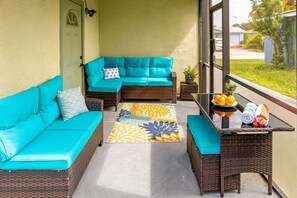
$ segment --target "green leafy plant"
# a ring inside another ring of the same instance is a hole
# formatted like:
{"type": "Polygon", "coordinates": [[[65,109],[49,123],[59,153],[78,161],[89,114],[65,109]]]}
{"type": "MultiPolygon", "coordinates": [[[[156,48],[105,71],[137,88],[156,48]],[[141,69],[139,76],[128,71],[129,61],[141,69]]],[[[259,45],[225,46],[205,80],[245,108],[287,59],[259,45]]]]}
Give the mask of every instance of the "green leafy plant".
{"type": "Polygon", "coordinates": [[[237,87],[237,85],[235,84],[230,83],[226,83],[225,86],[227,92],[230,93],[236,92],[235,91],[237,87]]]}
{"type": "Polygon", "coordinates": [[[190,66],[186,66],[188,67],[184,69],[183,73],[186,79],[192,79],[197,77],[198,75],[195,71],[195,69],[190,66]]]}

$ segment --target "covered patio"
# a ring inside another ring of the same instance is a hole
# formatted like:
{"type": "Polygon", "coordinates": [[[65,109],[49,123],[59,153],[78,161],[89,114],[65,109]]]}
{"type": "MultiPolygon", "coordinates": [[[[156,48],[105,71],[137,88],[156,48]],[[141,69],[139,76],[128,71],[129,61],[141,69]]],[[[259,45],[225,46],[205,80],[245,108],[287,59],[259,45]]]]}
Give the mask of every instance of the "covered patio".
{"type": "MultiPolygon", "coordinates": [[[[191,66],[199,74],[195,81],[198,87],[198,93],[226,93],[225,83],[231,82],[237,86],[236,92],[256,104],[268,104],[271,113],[293,127],[295,131],[284,133],[273,133],[272,155],[273,189],[272,195],[267,195],[267,180],[265,176],[255,173],[242,173],[240,179],[241,194],[233,190],[224,192],[226,197],[295,197],[297,193],[297,106],[296,99],[253,81],[234,74],[231,70],[235,68],[231,60],[264,59],[264,52],[245,49],[244,43],[238,49],[230,44],[230,31],[233,16],[230,8],[234,0],[114,0],[2,0],[0,11],[0,65],[2,73],[0,75],[0,100],[9,96],[39,85],[58,75],[62,75],[64,89],[80,86],[85,97],[87,97],[88,81],[85,71],[87,64],[101,57],[169,57],[173,58],[172,73],[176,72],[176,85],[176,89],[171,92],[179,99],[174,106],[181,143],[161,143],[115,144],[105,143],[124,104],[138,103],[161,104],[175,102],[160,100],[126,100],[116,99],[119,103],[115,110],[111,107],[105,107],[103,112],[103,146],[97,148],[73,196],[78,197],[200,197],[200,190],[187,151],[187,116],[202,114],[195,101],[181,101],[181,85],[185,78],[183,72],[187,66],[191,66]],[[72,18],[70,31],[77,25],[79,29],[71,36],[67,19],[71,10],[78,18],[72,18]],[[221,38],[217,38],[213,33],[216,26],[220,26],[221,38]],[[222,50],[217,50],[216,39],[222,40],[222,50]],[[96,11],[92,16],[88,11],[92,9],[96,11]],[[73,4],[75,8],[67,8],[68,4],[73,4]],[[13,12],[6,8],[14,8],[13,12]]],[[[220,197],[220,191],[204,192],[203,197],[220,197]]]]}

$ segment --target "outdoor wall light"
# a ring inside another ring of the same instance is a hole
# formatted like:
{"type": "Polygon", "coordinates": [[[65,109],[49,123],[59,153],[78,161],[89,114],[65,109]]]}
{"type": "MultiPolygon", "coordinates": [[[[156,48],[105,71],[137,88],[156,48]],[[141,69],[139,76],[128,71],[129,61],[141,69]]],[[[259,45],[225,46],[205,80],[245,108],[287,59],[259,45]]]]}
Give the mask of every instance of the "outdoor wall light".
{"type": "Polygon", "coordinates": [[[88,8],[86,0],[84,1],[85,3],[85,13],[89,15],[90,17],[94,17],[93,16],[97,11],[93,9],[90,9],[88,8]]]}

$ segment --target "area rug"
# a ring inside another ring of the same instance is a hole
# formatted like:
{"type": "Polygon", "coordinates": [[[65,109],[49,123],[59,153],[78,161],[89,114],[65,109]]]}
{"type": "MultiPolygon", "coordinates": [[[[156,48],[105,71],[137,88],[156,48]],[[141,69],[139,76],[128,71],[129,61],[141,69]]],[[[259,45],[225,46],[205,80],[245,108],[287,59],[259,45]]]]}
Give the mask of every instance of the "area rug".
{"type": "Polygon", "coordinates": [[[180,135],[178,129],[175,111],[174,106],[170,104],[124,104],[108,138],[106,142],[109,143],[131,143],[154,142],[180,142],[181,140],[180,135]]]}

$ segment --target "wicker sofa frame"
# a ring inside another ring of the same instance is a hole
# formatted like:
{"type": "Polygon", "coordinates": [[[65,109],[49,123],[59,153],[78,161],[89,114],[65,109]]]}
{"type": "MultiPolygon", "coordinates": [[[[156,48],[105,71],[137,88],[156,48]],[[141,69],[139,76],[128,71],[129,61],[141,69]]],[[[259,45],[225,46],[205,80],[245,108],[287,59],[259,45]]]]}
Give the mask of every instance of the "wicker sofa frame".
{"type": "MultiPolygon", "coordinates": [[[[192,169],[195,174],[200,190],[201,197],[205,192],[214,191],[221,191],[220,168],[220,155],[202,155],[197,147],[189,130],[189,127],[187,127],[187,150],[191,163],[192,169]]],[[[240,193],[240,173],[235,175],[231,175],[225,178],[223,186],[224,190],[238,190],[240,193]]]]}
{"type": "MultiPolygon", "coordinates": [[[[69,169],[65,170],[28,170],[6,171],[0,170],[0,197],[11,198],[21,197],[24,198],[41,197],[39,198],[49,197],[53,198],[54,197],[64,198],[65,197],[72,197],[75,190],[97,147],[103,145],[103,120],[102,120],[91,137],[90,138],[83,149],[69,169]]],[[[90,99],[86,101],[89,110],[103,111],[103,101],[96,99],[90,99]]]]}
{"type": "MultiPolygon", "coordinates": [[[[119,102],[125,99],[148,99],[167,100],[171,100],[173,104],[177,102],[176,88],[177,84],[177,77],[175,72],[172,72],[172,86],[123,86],[120,91],[116,93],[96,92],[92,92],[86,91],[86,97],[89,98],[98,98],[104,100],[104,107],[115,106],[115,111],[117,111],[117,106],[119,102]]],[[[88,87],[87,81],[86,83],[87,91],[88,87]]]]}

